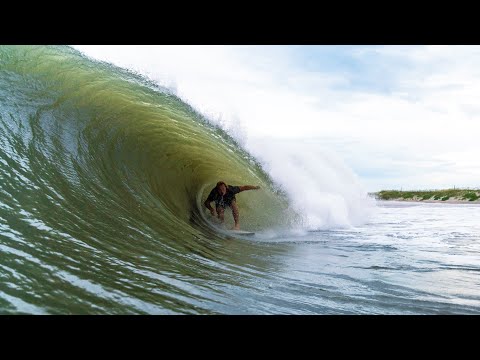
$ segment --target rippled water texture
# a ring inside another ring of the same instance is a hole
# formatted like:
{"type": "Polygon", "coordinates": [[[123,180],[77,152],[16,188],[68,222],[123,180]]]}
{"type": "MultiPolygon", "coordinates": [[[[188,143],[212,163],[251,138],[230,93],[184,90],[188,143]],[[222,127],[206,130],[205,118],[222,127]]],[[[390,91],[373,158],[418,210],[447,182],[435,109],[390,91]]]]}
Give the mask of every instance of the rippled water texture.
{"type": "Polygon", "coordinates": [[[299,216],[292,211],[286,198],[254,158],[247,153],[230,137],[168,91],[136,74],[88,59],[68,47],[2,46],[0,50],[0,314],[63,314],[381,314],[480,313],[479,255],[480,207],[473,205],[379,203],[370,220],[360,227],[309,232],[299,229],[299,216]],[[235,237],[213,228],[201,202],[219,178],[234,184],[260,184],[262,191],[238,194],[242,227],[258,232],[254,237],[235,237]]]}

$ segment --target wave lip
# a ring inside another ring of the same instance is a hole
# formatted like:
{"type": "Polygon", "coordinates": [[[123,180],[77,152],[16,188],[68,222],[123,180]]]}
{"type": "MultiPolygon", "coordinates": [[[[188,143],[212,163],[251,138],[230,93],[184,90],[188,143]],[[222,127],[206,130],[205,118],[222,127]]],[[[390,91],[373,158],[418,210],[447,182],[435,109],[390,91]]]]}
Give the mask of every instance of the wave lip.
{"type": "MultiPolygon", "coordinates": [[[[242,223],[254,229],[278,225],[278,219],[287,206],[286,199],[280,196],[269,177],[254,158],[245,151],[234,139],[168,91],[129,71],[117,68],[109,64],[92,60],[69,47],[5,46],[0,49],[1,91],[8,94],[0,104],[2,172],[6,183],[12,184],[12,189],[2,185],[4,204],[13,192],[22,190],[30,196],[21,197],[18,209],[32,208],[31,216],[55,230],[59,223],[69,224],[79,232],[93,233],[108,232],[123,234],[135,229],[147,228],[165,238],[175,239],[180,231],[200,235],[205,228],[204,210],[198,200],[220,179],[235,184],[261,184],[263,191],[255,194],[242,194],[238,200],[241,209],[242,223]],[[65,212],[53,220],[50,215],[57,208],[65,212]],[[92,223],[97,225],[92,231],[92,223]]],[[[209,238],[213,235],[208,232],[204,237],[209,238]]]]}

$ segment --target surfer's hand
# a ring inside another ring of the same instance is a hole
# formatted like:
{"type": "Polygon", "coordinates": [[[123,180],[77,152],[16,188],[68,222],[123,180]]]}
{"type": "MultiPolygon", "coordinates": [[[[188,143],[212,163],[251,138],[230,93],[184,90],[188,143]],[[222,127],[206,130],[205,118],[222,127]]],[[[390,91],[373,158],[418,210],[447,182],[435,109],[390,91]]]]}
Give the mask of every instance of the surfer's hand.
{"type": "Polygon", "coordinates": [[[216,215],[216,213],[214,209],[213,209],[211,210],[210,211],[211,214],[214,218],[216,215]]]}
{"type": "Polygon", "coordinates": [[[256,186],[255,189],[258,189],[256,190],[260,189],[260,186],[256,186]]]}

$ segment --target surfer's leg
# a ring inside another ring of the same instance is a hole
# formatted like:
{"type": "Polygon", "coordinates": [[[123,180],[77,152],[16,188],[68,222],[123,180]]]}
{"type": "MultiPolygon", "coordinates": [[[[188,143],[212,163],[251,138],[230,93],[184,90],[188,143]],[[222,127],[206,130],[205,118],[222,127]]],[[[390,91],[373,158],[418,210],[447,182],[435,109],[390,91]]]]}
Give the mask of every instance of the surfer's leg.
{"type": "Polygon", "coordinates": [[[235,200],[233,200],[230,205],[231,207],[233,216],[235,223],[234,229],[236,230],[240,230],[239,219],[239,211],[235,200]]]}
{"type": "Polygon", "coordinates": [[[224,208],[220,206],[219,205],[216,209],[217,213],[217,215],[219,219],[223,224],[224,220],[224,208]]]}

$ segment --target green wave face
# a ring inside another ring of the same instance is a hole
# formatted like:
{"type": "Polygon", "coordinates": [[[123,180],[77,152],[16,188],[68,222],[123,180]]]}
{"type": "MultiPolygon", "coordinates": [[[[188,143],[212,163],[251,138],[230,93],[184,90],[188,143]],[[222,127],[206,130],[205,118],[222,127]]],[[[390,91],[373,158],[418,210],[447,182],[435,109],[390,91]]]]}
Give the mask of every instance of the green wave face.
{"type": "MultiPolygon", "coordinates": [[[[82,268],[90,264],[100,269],[101,256],[120,262],[129,260],[132,267],[138,259],[155,262],[161,269],[190,269],[192,253],[206,256],[208,247],[225,241],[225,236],[211,229],[207,212],[201,205],[211,189],[219,179],[234,185],[261,185],[261,190],[243,192],[237,196],[242,228],[255,231],[290,226],[299,219],[288,210],[288,203],[256,161],[229,136],[167,90],[134,73],[92,60],[69,47],[1,46],[0,53],[0,241],[4,265],[18,257],[48,272],[49,267],[59,266],[64,272],[68,266],[82,268]]],[[[226,215],[227,227],[234,223],[228,209],[226,215]]]]}

